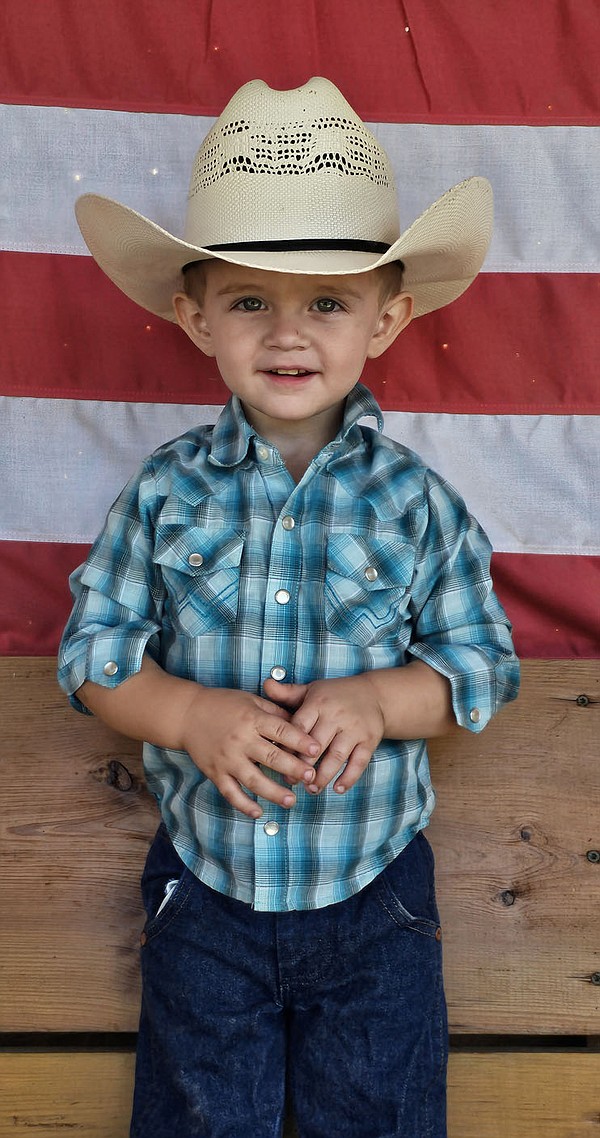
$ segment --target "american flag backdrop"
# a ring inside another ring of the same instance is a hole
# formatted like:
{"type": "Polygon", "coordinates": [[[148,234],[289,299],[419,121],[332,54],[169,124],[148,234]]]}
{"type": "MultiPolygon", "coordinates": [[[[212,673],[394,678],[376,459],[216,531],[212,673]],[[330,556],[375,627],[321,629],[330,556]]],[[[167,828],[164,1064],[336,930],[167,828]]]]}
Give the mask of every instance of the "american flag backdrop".
{"type": "Polygon", "coordinates": [[[597,0],[338,0],[94,0],[2,0],[0,7],[1,110],[0,221],[1,328],[0,333],[0,654],[25,656],[53,654],[70,606],[67,574],[82,560],[114,497],[141,460],[155,446],[198,422],[212,421],[227,396],[211,361],[200,355],[177,328],[150,316],[119,293],[88,256],[73,217],[73,202],[85,190],[104,193],[134,207],[178,235],[183,231],[187,185],[195,150],[214,119],[239,85],[256,76],[279,88],[291,88],[319,73],[333,80],[387,149],[395,168],[403,229],[450,185],[474,173],[488,176],[495,190],[496,232],[483,272],[468,293],[448,308],[415,321],[385,356],[369,365],[365,378],[386,411],[386,432],[414,448],[461,491],[493,541],[495,583],[514,625],[517,650],[525,657],[596,657],[600,641],[598,431],[600,318],[597,268],[600,239],[600,13],[597,0]]]}

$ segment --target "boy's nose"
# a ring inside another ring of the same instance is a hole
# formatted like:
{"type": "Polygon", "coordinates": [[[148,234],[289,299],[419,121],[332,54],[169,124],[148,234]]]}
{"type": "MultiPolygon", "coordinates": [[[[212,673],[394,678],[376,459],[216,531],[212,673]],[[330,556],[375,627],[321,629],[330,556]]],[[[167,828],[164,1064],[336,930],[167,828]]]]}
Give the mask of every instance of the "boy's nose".
{"type": "Polygon", "coordinates": [[[283,348],[287,350],[298,347],[304,347],[308,345],[308,336],[301,317],[296,314],[279,313],[273,315],[265,334],[266,344],[270,347],[283,348]]]}

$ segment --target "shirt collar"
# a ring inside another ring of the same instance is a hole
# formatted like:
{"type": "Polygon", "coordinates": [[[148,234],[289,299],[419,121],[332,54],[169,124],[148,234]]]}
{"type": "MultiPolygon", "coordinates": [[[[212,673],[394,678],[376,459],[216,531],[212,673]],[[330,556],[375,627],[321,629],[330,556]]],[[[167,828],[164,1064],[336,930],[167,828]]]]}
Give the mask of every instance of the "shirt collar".
{"type": "MultiPolygon", "coordinates": [[[[233,396],[225,406],[218,419],[213,431],[210,461],[216,465],[225,467],[237,465],[247,456],[250,443],[258,435],[244,415],[238,396],[233,396]]],[[[378,432],[382,432],[384,424],[381,410],[376,400],[369,390],[359,383],[352,390],[347,397],[342,424],[337,439],[350,442],[354,440],[359,421],[365,417],[372,417],[376,419],[378,432]]]]}
{"type": "Polygon", "coordinates": [[[350,433],[358,424],[360,420],[366,417],[372,417],[376,419],[378,433],[382,433],[384,426],[383,416],[379,405],[370,391],[363,385],[358,383],[352,390],[347,397],[343,420],[338,437],[346,440],[350,433]]]}
{"type": "Polygon", "coordinates": [[[256,432],[247,421],[237,396],[233,396],[224,407],[216,423],[213,431],[211,451],[209,459],[213,464],[226,467],[235,465],[240,462],[246,457],[250,443],[256,432]]]}

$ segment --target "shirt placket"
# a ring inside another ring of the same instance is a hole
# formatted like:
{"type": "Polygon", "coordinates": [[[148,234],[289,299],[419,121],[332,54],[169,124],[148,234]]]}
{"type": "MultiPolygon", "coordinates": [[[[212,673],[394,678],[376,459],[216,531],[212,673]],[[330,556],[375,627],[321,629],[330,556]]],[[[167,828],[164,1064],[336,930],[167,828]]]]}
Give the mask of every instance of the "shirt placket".
{"type": "MultiPolygon", "coordinates": [[[[269,475],[272,500],[284,501],[273,528],[269,557],[264,606],[264,622],[261,655],[261,674],[263,681],[270,677],[281,682],[293,682],[295,677],[297,636],[300,598],[299,593],[302,568],[301,521],[299,514],[300,495],[297,488],[286,498],[289,488],[289,475],[282,468],[280,474],[275,471],[269,475]]],[[[255,858],[255,891],[254,904],[257,909],[285,909],[288,877],[288,836],[289,812],[266,799],[258,798],[264,814],[255,822],[254,850],[255,858]]],[[[266,456],[261,461],[268,463],[266,456]]]]}

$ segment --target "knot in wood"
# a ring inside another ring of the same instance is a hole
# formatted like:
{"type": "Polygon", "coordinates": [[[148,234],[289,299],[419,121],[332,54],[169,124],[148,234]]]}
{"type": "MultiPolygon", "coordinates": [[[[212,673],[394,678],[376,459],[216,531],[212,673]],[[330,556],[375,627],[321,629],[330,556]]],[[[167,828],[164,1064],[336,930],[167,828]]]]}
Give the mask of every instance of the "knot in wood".
{"type": "Polygon", "coordinates": [[[133,786],[133,778],[125,765],[119,760],[111,759],[108,764],[108,769],[107,780],[108,784],[123,792],[128,792],[132,790],[133,786]]]}

